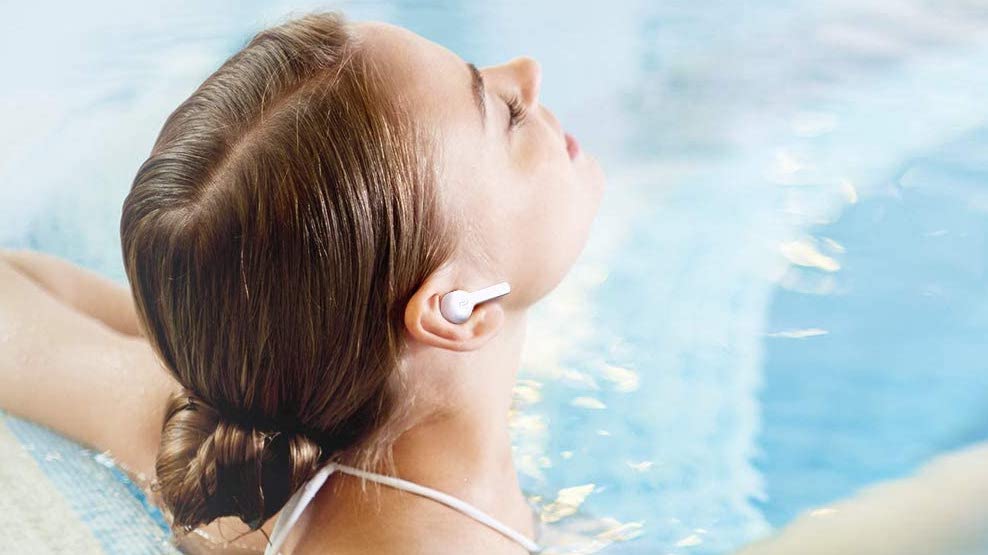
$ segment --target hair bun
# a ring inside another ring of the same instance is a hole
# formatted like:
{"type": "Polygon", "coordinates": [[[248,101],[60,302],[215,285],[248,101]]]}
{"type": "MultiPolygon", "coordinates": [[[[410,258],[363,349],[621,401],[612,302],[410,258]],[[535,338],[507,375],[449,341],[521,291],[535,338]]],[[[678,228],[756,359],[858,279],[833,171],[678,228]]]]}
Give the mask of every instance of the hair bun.
{"type": "Polygon", "coordinates": [[[227,419],[211,405],[194,394],[185,392],[172,395],[167,405],[156,467],[156,489],[164,506],[172,515],[172,526],[186,532],[224,516],[236,516],[255,530],[282,508],[294,491],[317,471],[323,457],[323,451],[316,442],[305,434],[283,431],[260,430],[240,420],[227,419]]]}

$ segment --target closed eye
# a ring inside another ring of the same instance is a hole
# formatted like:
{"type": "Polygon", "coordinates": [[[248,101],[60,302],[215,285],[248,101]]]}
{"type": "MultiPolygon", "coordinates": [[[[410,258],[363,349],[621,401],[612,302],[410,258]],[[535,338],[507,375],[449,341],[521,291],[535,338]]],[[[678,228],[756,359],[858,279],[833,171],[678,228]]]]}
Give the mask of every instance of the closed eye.
{"type": "Polygon", "coordinates": [[[521,125],[525,121],[527,114],[527,108],[519,96],[516,94],[510,97],[505,101],[509,109],[509,120],[508,129],[509,131],[521,125]]]}

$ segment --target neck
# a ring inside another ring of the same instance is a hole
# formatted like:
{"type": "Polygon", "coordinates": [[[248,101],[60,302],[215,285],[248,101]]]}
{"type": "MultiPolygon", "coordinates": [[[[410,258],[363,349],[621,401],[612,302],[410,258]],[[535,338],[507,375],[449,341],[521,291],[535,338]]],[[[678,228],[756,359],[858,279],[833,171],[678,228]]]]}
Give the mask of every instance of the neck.
{"type": "Polygon", "coordinates": [[[410,428],[394,444],[394,453],[397,470],[409,480],[419,480],[431,486],[444,488],[449,493],[459,492],[469,497],[482,496],[488,490],[499,498],[503,497],[504,487],[508,485],[520,495],[512,456],[508,425],[508,419],[516,373],[519,365],[525,335],[526,313],[506,313],[504,325],[495,338],[481,350],[465,353],[440,352],[432,354],[422,370],[427,372],[439,366],[445,367],[441,376],[450,376],[445,381],[453,385],[447,388],[435,388],[444,399],[436,399],[435,404],[445,407],[410,428]]]}
{"type": "MultiPolygon", "coordinates": [[[[398,437],[393,446],[394,463],[398,477],[450,494],[473,505],[523,534],[533,537],[532,515],[519,486],[512,456],[508,425],[508,414],[525,335],[526,313],[506,313],[503,327],[483,349],[466,353],[434,350],[415,354],[406,372],[438,372],[447,386],[436,389],[439,398],[428,402],[442,407],[418,421],[398,437]]],[[[465,533],[473,533],[483,546],[504,546],[506,553],[518,552],[519,547],[496,532],[447,507],[436,507],[434,502],[424,499],[410,500],[408,495],[383,487],[368,501],[359,478],[334,476],[335,487],[323,487],[314,500],[308,526],[300,524],[306,536],[314,530],[326,530],[326,537],[338,543],[344,530],[356,530],[353,520],[359,520],[361,527],[372,528],[374,519],[397,535],[417,534],[427,533],[436,541],[436,530],[449,529],[456,546],[465,533]],[[421,528],[395,526],[401,522],[421,522],[423,515],[431,515],[429,526],[421,528]],[[357,508],[361,505],[377,507],[373,512],[357,508]],[[355,501],[342,503],[345,498],[355,501]]]]}

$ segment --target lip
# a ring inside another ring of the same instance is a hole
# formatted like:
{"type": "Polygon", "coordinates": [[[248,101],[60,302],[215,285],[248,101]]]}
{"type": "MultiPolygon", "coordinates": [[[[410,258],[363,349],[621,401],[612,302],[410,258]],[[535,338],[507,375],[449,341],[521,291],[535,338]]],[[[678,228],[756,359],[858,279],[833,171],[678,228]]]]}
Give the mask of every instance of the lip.
{"type": "Polygon", "coordinates": [[[566,142],[566,148],[570,159],[573,160],[579,155],[580,151],[580,146],[577,140],[571,135],[568,132],[564,134],[566,142]]]}

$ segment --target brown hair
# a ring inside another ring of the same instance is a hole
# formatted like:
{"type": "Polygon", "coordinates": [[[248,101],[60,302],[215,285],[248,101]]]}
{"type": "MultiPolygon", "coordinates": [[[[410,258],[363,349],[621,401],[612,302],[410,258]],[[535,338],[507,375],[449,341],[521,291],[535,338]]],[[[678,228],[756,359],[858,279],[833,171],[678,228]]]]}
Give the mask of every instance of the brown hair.
{"type": "Polygon", "coordinates": [[[388,443],[381,432],[396,413],[397,367],[403,344],[403,309],[418,286],[450,257],[455,247],[436,186],[439,154],[431,137],[412,118],[397,94],[361,49],[359,39],[339,12],[309,14],[261,32],[227,61],[167,118],[148,159],[141,166],[123,206],[121,236],[124,261],[139,315],[153,350],[186,391],[168,401],[156,466],[156,489],[177,530],[187,531],[225,515],[237,516],[257,530],[323,462],[337,458],[366,466],[380,462],[388,443]]]}

